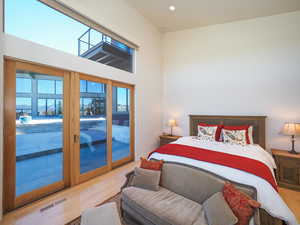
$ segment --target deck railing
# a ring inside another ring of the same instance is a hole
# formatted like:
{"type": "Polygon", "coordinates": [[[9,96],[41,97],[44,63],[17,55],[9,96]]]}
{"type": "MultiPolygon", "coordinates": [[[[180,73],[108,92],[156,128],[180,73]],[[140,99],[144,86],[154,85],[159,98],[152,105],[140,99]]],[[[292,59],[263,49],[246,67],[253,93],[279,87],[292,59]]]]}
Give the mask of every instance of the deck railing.
{"type": "Polygon", "coordinates": [[[126,52],[130,54],[132,53],[132,49],[124,44],[113,39],[108,36],[101,33],[91,28],[90,28],[82,34],[78,39],[78,56],[82,56],[84,53],[88,51],[95,46],[102,42],[104,42],[114,46],[115,47],[119,48],[121,50],[126,52]],[[85,45],[87,46],[87,49],[82,47],[85,45]],[[96,34],[98,36],[95,38],[96,34]],[[94,32],[94,37],[93,35],[94,32]]]}

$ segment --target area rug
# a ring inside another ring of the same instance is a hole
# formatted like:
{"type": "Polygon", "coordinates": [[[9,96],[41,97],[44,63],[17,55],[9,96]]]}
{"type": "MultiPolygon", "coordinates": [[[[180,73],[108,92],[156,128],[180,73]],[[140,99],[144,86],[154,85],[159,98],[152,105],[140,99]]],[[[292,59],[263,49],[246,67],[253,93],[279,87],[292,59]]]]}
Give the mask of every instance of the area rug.
{"type": "MultiPolygon", "coordinates": [[[[119,193],[114,196],[110,198],[102,203],[96,206],[99,206],[103,204],[111,202],[115,202],[117,204],[118,212],[119,210],[119,215],[121,215],[120,210],[120,193],[119,193]]],[[[66,224],[67,225],[80,225],[81,223],[81,218],[79,215],[79,217],[66,224]]],[[[123,220],[122,218],[121,221],[122,225],[126,225],[126,224],[123,220]]]]}

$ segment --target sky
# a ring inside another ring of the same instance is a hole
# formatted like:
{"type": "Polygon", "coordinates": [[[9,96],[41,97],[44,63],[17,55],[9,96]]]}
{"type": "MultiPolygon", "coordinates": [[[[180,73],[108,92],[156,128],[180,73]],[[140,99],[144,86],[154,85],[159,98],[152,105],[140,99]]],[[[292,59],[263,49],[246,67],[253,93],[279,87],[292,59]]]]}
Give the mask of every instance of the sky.
{"type": "MultiPolygon", "coordinates": [[[[78,54],[78,44],[77,40],[84,32],[88,30],[88,27],[75,20],[68,17],[63,14],[58,12],[36,0],[5,0],[5,32],[12,35],[44,45],[76,55],[78,54]]],[[[92,38],[94,43],[101,38],[101,33],[94,31],[92,38]]]]}
{"type": "MultiPolygon", "coordinates": [[[[63,51],[74,55],[78,55],[78,38],[89,29],[89,27],[51,8],[36,0],[5,0],[5,32],[23,39],[63,51]]],[[[126,91],[120,88],[118,91],[118,104],[126,104],[126,91]]],[[[96,45],[101,39],[101,33],[93,30],[91,34],[91,42],[96,45]]],[[[88,39],[82,39],[86,41],[88,39]]]]}

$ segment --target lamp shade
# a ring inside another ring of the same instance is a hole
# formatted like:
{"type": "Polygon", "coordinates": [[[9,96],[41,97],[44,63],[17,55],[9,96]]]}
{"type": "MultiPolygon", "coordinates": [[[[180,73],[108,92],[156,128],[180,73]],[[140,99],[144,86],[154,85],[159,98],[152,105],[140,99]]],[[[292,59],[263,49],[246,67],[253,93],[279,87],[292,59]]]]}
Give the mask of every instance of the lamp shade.
{"type": "Polygon", "coordinates": [[[285,123],[283,127],[280,132],[280,134],[287,135],[296,135],[294,136],[300,135],[300,123],[285,123]]]}
{"type": "Polygon", "coordinates": [[[176,120],[174,119],[170,119],[168,122],[168,126],[173,127],[177,126],[176,120]]]}

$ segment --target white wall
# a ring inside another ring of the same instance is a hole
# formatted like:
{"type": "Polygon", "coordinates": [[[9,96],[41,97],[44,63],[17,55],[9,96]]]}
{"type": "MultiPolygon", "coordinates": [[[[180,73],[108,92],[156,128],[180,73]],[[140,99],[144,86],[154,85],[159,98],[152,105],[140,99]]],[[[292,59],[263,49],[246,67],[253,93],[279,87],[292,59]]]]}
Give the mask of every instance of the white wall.
{"type": "MultiPolygon", "coordinates": [[[[139,45],[140,49],[136,54],[136,72],[133,74],[123,71],[95,62],[75,56],[11,36],[0,34],[5,39],[0,42],[4,44],[3,54],[9,56],[53,66],[103,77],[134,84],[136,85],[135,107],[136,131],[135,129],[136,139],[135,147],[136,155],[136,159],[154,149],[158,143],[158,136],[161,131],[162,118],[161,99],[162,92],[161,53],[161,35],[158,30],[139,14],[136,10],[132,8],[123,0],[112,0],[108,1],[100,0],[87,0],[83,1],[77,0],[62,0],[65,4],[96,21],[100,24],[109,28],[127,39],[132,41],[139,45]]],[[[0,79],[4,76],[0,73],[0,79]]],[[[0,165],[4,165],[1,160],[0,165]]],[[[0,104],[3,103],[1,98],[0,104]]],[[[0,126],[2,122],[1,116],[0,126]]]]}
{"type": "MultiPolygon", "coordinates": [[[[188,114],[225,115],[267,115],[267,148],[274,147],[290,149],[290,138],[277,134],[285,121],[295,121],[300,122],[300,12],[296,12],[269,17],[261,18],[175,32],[165,34],[163,38],[163,44],[164,104],[164,127],[168,118],[173,117],[177,118],[179,126],[176,130],[177,134],[188,135],[188,114]]],[[[300,152],[300,137],[296,146],[300,152]]]]}

